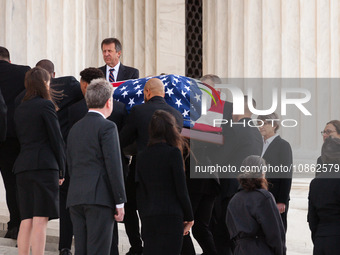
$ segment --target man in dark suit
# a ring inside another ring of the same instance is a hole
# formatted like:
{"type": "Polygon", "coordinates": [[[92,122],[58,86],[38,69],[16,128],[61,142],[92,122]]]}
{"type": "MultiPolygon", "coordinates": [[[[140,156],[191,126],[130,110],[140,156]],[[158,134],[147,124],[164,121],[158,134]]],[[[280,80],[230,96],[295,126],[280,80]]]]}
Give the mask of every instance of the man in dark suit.
{"type": "MultiPolygon", "coordinates": [[[[120,42],[117,38],[107,38],[102,41],[101,46],[104,61],[107,64],[99,68],[103,72],[105,76],[107,81],[112,82],[110,83],[120,81],[139,78],[139,73],[138,69],[131,67],[123,65],[120,61],[120,57],[122,52],[122,46],[120,42]]],[[[127,194],[128,202],[125,206],[125,218],[124,220],[126,232],[131,246],[131,250],[140,251],[142,246],[142,242],[139,231],[139,221],[138,216],[136,212],[136,206],[135,197],[136,189],[134,179],[134,165],[135,159],[134,157],[130,166],[129,176],[126,180],[126,190],[127,194]]],[[[117,255],[117,253],[112,253],[111,251],[111,255],[117,255]]],[[[118,127],[120,131],[120,127],[118,126],[118,127]]]]}
{"type": "MultiPolygon", "coordinates": [[[[262,151],[263,143],[261,135],[257,127],[252,127],[253,125],[251,118],[252,114],[249,109],[247,103],[247,96],[244,97],[244,114],[240,115],[235,114],[231,115],[232,109],[232,105],[226,103],[224,107],[223,119],[228,120],[228,124],[223,125],[224,144],[221,148],[220,155],[219,153],[217,161],[220,165],[229,166],[233,166],[239,171],[243,160],[248,156],[253,155],[260,156],[262,151]]],[[[231,248],[232,244],[229,240],[229,235],[227,227],[225,223],[226,210],[229,202],[233,195],[237,192],[238,186],[237,176],[220,176],[221,193],[219,199],[217,207],[220,206],[217,218],[217,225],[214,231],[214,238],[216,247],[218,254],[231,254],[231,248]]],[[[254,108],[256,106],[254,99],[253,101],[254,108]]]]}
{"type": "Polygon", "coordinates": [[[287,141],[283,139],[276,133],[279,128],[279,122],[277,121],[279,117],[275,112],[271,114],[258,116],[258,119],[263,121],[263,125],[259,129],[264,141],[262,155],[269,167],[285,167],[288,171],[270,172],[269,170],[266,174],[266,178],[268,182],[268,190],[273,194],[284,225],[285,231],[287,231],[287,215],[289,207],[290,194],[293,170],[292,169],[293,159],[291,146],[287,141]]]}
{"type": "Polygon", "coordinates": [[[1,92],[1,89],[0,91],[0,142],[4,141],[6,139],[7,121],[7,107],[1,92]]]}
{"type": "MultiPolygon", "coordinates": [[[[179,129],[182,129],[183,123],[183,118],[180,112],[166,103],[164,99],[165,92],[164,91],[164,85],[161,80],[154,78],[146,82],[144,89],[144,104],[135,106],[133,107],[125,125],[120,133],[121,148],[123,148],[137,141],[137,151],[139,152],[146,148],[149,138],[148,129],[153,113],[157,110],[164,110],[174,115],[179,129]]],[[[131,247],[127,255],[142,254],[142,245],[139,233],[139,223],[136,211],[137,207],[136,202],[135,171],[135,158],[134,158],[130,167],[126,183],[127,187],[127,192],[128,202],[126,205],[126,219],[131,219],[131,221],[125,221],[125,227],[128,234],[131,247]]]]}
{"type": "Polygon", "coordinates": [[[16,239],[19,230],[20,220],[19,210],[17,205],[16,192],[16,184],[15,177],[12,171],[14,163],[20,151],[20,146],[15,133],[14,121],[15,99],[24,89],[24,79],[26,73],[31,67],[12,64],[10,61],[10,55],[8,50],[4,47],[0,47],[0,87],[2,94],[7,106],[7,129],[6,140],[0,144],[0,168],[6,191],[6,200],[10,215],[10,220],[8,223],[8,230],[5,236],[7,238],[11,238],[16,239]]]}
{"type": "MultiPolygon", "coordinates": [[[[59,109],[57,110],[58,119],[63,138],[66,144],[68,134],[71,127],[68,118],[68,111],[71,106],[80,100],[84,98],[80,88],[80,83],[72,76],[66,76],[55,78],[55,71],[53,62],[47,59],[44,59],[39,61],[36,65],[48,71],[51,77],[51,82],[50,86],[57,92],[55,101],[59,109]]],[[[60,187],[60,209],[59,232],[60,232],[59,245],[60,255],[71,255],[71,248],[73,235],[72,224],[70,217],[69,212],[66,208],[66,202],[67,194],[69,183],[69,176],[66,168],[65,180],[60,187]]]]}
{"type": "Polygon", "coordinates": [[[121,81],[131,79],[135,79],[139,78],[139,73],[138,69],[124,65],[120,62],[120,58],[122,50],[122,46],[120,42],[117,38],[107,38],[102,41],[101,46],[104,61],[107,64],[99,68],[104,74],[106,78],[106,80],[112,83],[113,82],[121,81]]]}
{"type": "MultiPolygon", "coordinates": [[[[107,119],[115,123],[119,131],[120,131],[125,122],[127,116],[127,112],[124,104],[120,102],[112,100],[113,108],[111,115],[107,119]]],[[[85,98],[84,98],[73,105],[69,108],[68,116],[71,127],[77,122],[85,116],[88,111],[88,108],[86,104],[85,98]]],[[[82,93],[85,95],[87,87],[92,80],[100,78],[105,78],[103,72],[99,69],[89,67],[91,68],[87,68],[80,72],[81,77],[80,82],[82,93]]],[[[111,251],[110,255],[119,255],[118,246],[118,232],[117,223],[115,222],[111,251]]],[[[121,154],[124,173],[124,177],[127,174],[128,170],[127,171],[128,165],[127,167],[126,159],[123,154],[121,154]]],[[[72,242],[72,235],[71,240],[72,242]]]]}
{"type": "Polygon", "coordinates": [[[92,81],[88,88],[85,96],[89,111],[86,116],[75,124],[71,129],[68,138],[67,158],[69,166],[70,184],[67,200],[67,207],[69,207],[74,230],[76,254],[109,254],[111,246],[114,224],[114,220],[122,221],[124,216],[124,204],[126,200],[118,134],[116,125],[111,121],[105,120],[112,113],[112,99],[113,89],[111,85],[103,79],[97,79],[92,81]]]}

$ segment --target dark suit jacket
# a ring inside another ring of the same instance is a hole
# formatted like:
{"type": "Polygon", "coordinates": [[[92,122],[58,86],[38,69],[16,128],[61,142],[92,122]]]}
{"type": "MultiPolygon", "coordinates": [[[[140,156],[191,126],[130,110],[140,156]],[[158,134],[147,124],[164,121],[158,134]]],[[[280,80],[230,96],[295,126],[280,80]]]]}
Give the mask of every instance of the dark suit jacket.
{"type": "Polygon", "coordinates": [[[5,140],[6,136],[7,124],[7,107],[1,92],[1,89],[0,91],[0,142],[5,140]]]}
{"type": "Polygon", "coordinates": [[[183,117],[180,112],[171,106],[167,104],[163,97],[157,96],[153,97],[147,102],[141,105],[137,105],[133,107],[127,119],[126,125],[125,125],[120,133],[120,138],[122,149],[131,144],[135,141],[137,142],[137,148],[138,152],[142,151],[147,145],[149,138],[149,124],[151,120],[153,113],[157,110],[164,110],[172,114],[175,118],[179,129],[181,130],[183,126],[183,117]]]}
{"type": "Polygon", "coordinates": [[[309,192],[309,196],[308,219],[310,229],[312,233],[312,238],[314,242],[315,237],[336,236],[340,236],[340,178],[323,178],[324,173],[320,173],[310,184],[309,192]]]}
{"type": "MultiPolygon", "coordinates": [[[[64,76],[66,77],[52,78],[51,81],[50,86],[56,91],[58,92],[56,96],[55,102],[59,108],[57,114],[60,126],[61,131],[65,142],[66,142],[68,133],[72,125],[69,122],[68,113],[68,109],[74,104],[84,98],[80,87],[80,83],[72,76],[64,76]]],[[[16,108],[21,103],[25,95],[26,91],[27,90],[23,90],[17,97],[15,101],[16,108]]]]}
{"type": "Polygon", "coordinates": [[[159,143],[148,147],[137,156],[136,176],[137,188],[137,203],[139,212],[142,218],[156,216],[176,216],[183,217],[184,221],[193,221],[193,214],[185,180],[185,173],[183,167],[183,162],[180,150],[165,143],[159,143]]]}
{"type": "MultiPolygon", "coordinates": [[[[118,131],[120,131],[125,123],[127,116],[127,112],[125,106],[122,102],[120,102],[113,100],[113,109],[111,114],[107,119],[112,121],[117,125],[118,131]]],[[[83,99],[73,105],[69,108],[68,115],[69,122],[71,127],[78,121],[84,117],[88,111],[88,110],[85,99],[83,99]]]]}
{"type": "MultiPolygon", "coordinates": [[[[238,171],[243,161],[247,156],[254,155],[261,155],[263,147],[263,140],[261,135],[259,131],[256,127],[251,127],[247,124],[250,118],[246,118],[239,120],[239,123],[245,122],[245,125],[241,124],[236,124],[231,127],[223,127],[224,143],[221,149],[221,153],[218,160],[222,163],[219,164],[235,166],[238,171]]],[[[237,180],[234,178],[230,179],[221,179],[222,198],[230,197],[237,192],[238,184],[237,180]]],[[[226,126],[230,126],[227,123],[226,126]]]]}
{"type": "Polygon", "coordinates": [[[38,96],[20,104],[16,110],[14,118],[15,122],[17,135],[20,142],[21,148],[20,153],[15,162],[13,170],[15,174],[28,170],[43,169],[54,169],[60,171],[60,178],[63,178],[65,167],[65,159],[64,144],[60,129],[54,105],[50,100],[46,100],[38,96]]]}
{"type": "MultiPolygon", "coordinates": [[[[123,65],[121,62],[120,65],[118,72],[117,79],[116,81],[122,81],[132,79],[138,79],[139,77],[139,70],[135,68],[123,65]]],[[[104,74],[106,78],[106,66],[108,65],[104,65],[104,66],[98,68],[104,73],[104,74]]]]}
{"type": "Polygon", "coordinates": [[[72,76],[64,76],[66,77],[52,78],[51,81],[51,86],[54,90],[62,92],[62,97],[60,100],[56,100],[56,103],[59,109],[58,109],[57,113],[59,121],[62,134],[65,141],[66,141],[68,133],[71,127],[71,126],[68,120],[68,108],[80,100],[84,98],[80,87],[80,83],[72,76]]]}
{"type": "Polygon", "coordinates": [[[117,128],[114,123],[105,119],[99,113],[89,112],[86,116],[75,124],[71,129],[68,138],[67,159],[70,178],[70,183],[67,200],[67,207],[78,205],[98,205],[107,206],[115,209],[115,205],[127,202],[126,199],[124,184],[120,150],[117,128]]]}
{"type": "MultiPolygon", "coordinates": [[[[270,144],[265,153],[263,157],[269,165],[274,166],[278,166],[282,165],[283,166],[292,167],[293,160],[292,157],[292,150],[290,144],[279,136],[277,136],[270,144]]],[[[277,203],[282,203],[287,204],[289,200],[289,195],[291,187],[292,178],[292,174],[293,170],[289,171],[291,172],[285,173],[273,173],[267,172],[266,177],[268,181],[268,189],[273,195],[277,203]]]]}
{"type": "Polygon", "coordinates": [[[5,101],[7,106],[7,137],[16,137],[15,133],[14,122],[15,98],[25,89],[24,84],[24,80],[26,72],[31,68],[28,66],[15,65],[3,60],[0,60],[0,88],[5,101]]]}

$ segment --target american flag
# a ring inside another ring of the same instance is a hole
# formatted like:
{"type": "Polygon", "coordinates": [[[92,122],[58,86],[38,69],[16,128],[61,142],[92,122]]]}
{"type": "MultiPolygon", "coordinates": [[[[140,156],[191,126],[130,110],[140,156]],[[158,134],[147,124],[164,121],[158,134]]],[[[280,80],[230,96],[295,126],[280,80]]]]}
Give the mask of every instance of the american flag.
{"type": "Polygon", "coordinates": [[[152,78],[156,78],[161,79],[165,87],[165,99],[167,103],[179,111],[183,115],[184,121],[184,127],[192,127],[197,119],[200,118],[201,114],[202,93],[195,80],[184,76],[176,75],[163,75],[159,76],[155,76],[138,79],[128,80],[123,82],[113,83],[113,86],[116,87],[113,97],[116,100],[124,103],[128,112],[130,111],[133,106],[144,103],[144,98],[143,91],[145,83],[152,78]]]}

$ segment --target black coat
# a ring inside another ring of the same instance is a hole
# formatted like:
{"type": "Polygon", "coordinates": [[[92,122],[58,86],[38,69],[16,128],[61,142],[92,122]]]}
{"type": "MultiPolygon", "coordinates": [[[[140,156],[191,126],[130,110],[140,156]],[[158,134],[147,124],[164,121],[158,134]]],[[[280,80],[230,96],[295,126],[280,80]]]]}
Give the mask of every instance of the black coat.
{"type": "Polygon", "coordinates": [[[139,152],[146,148],[149,138],[149,124],[151,120],[153,113],[157,110],[163,110],[168,112],[172,114],[175,118],[179,129],[181,130],[183,126],[183,117],[180,112],[171,106],[167,104],[163,97],[155,96],[145,103],[141,105],[137,105],[133,107],[127,119],[126,125],[125,125],[120,133],[120,138],[121,144],[123,148],[131,144],[135,141],[137,142],[137,148],[138,152],[139,152]]]}
{"type": "MultiPolygon", "coordinates": [[[[113,109],[111,114],[107,119],[112,121],[117,125],[118,129],[118,131],[120,131],[124,125],[127,117],[127,112],[125,106],[122,102],[120,102],[113,100],[113,109]]],[[[88,111],[88,110],[85,99],[81,100],[70,107],[68,113],[68,119],[71,127],[78,121],[84,117],[88,111]]]]}
{"type": "Polygon", "coordinates": [[[234,240],[236,245],[234,253],[236,255],[281,255],[286,254],[285,241],[285,233],[281,218],[273,197],[271,193],[263,189],[259,189],[257,190],[248,192],[243,190],[235,194],[235,195],[230,202],[227,211],[226,222],[230,236],[234,240]]]}
{"type": "Polygon", "coordinates": [[[0,142],[5,140],[6,136],[7,124],[7,107],[1,92],[1,89],[0,91],[0,142]]]}
{"type": "MultiPolygon", "coordinates": [[[[121,62],[120,65],[118,72],[117,79],[116,81],[122,81],[132,79],[138,79],[139,77],[139,70],[135,68],[123,65],[121,62]]],[[[98,68],[104,73],[104,74],[106,78],[106,65],[103,66],[98,68]]]]}
{"type": "Polygon", "coordinates": [[[15,98],[25,89],[24,84],[24,80],[26,72],[31,68],[28,66],[24,66],[12,64],[4,60],[0,60],[0,88],[5,101],[7,106],[7,137],[16,137],[15,133],[14,122],[15,98]]]}
{"type": "Polygon", "coordinates": [[[137,205],[141,218],[156,216],[179,216],[185,221],[193,221],[193,214],[189,197],[186,185],[182,156],[180,150],[165,143],[159,143],[148,147],[137,156],[136,176],[137,188],[137,205]]]}
{"type": "Polygon", "coordinates": [[[314,242],[316,237],[325,237],[336,236],[340,237],[340,180],[339,176],[332,178],[324,178],[322,177],[328,173],[320,173],[316,178],[311,181],[310,186],[308,200],[309,198],[308,217],[308,221],[310,229],[312,233],[312,238],[314,242]]]}
{"type": "Polygon", "coordinates": [[[99,113],[89,112],[86,116],[76,123],[70,130],[67,143],[67,159],[70,178],[70,183],[67,200],[67,207],[78,205],[98,205],[107,206],[115,209],[116,204],[126,203],[126,199],[120,150],[117,127],[114,123],[105,119],[99,113]]]}
{"type": "MultiPolygon", "coordinates": [[[[220,151],[223,154],[219,154],[219,161],[222,161],[221,165],[229,166],[235,166],[238,171],[242,163],[245,158],[251,155],[261,155],[263,147],[263,140],[258,128],[249,126],[247,123],[252,120],[249,118],[245,118],[238,120],[239,124],[234,124],[231,128],[228,124],[223,127],[224,143],[220,151]],[[245,125],[242,124],[243,122],[245,122],[245,125]]],[[[222,199],[229,198],[233,196],[237,191],[238,187],[238,183],[236,179],[238,173],[234,174],[233,179],[220,179],[221,184],[222,194],[222,199]]]]}
{"type": "Polygon", "coordinates": [[[54,105],[50,100],[46,100],[38,96],[20,104],[16,109],[14,118],[16,127],[16,132],[21,146],[20,153],[15,162],[13,169],[15,174],[28,170],[45,169],[43,170],[51,169],[60,170],[60,178],[64,177],[65,162],[64,142],[60,130],[57,116],[54,105]]]}
{"type": "Polygon", "coordinates": [[[266,178],[269,184],[268,189],[273,195],[277,203],[283,203],[287,205],[291,188],[292,178],[293,169],[292,168],[293,159],[292,158],[292,150],[290,144],[279,136],[277,136],[270,144],[263,156],[267,164],[271,166],[285,166],[289,167],[292,171],[286,173],[282,172],[275,173],[267,172],[266,174],[266,178]]]}

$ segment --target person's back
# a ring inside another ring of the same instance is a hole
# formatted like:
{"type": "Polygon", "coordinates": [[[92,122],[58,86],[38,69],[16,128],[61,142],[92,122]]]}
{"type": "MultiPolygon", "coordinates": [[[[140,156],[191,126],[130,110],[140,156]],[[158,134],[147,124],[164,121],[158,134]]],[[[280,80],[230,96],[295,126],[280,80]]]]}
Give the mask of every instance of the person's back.
{"type": "Polygon", "coordinates": [[[277,210],[272,194],[269,191],[262,189],[251,191],[245,191],[243,190],[235,194],[228,206],[227,216],[226,221],[231,239],[234,239],[237,244],[235,252],[235,255],[241,254],[264,255],[283,254],[283,248],[284,246],[281,242],[284,232],[282,223],[279,218],[279,213],[277,212],[277,218],[273,217],[273,211],[277,210]]]}
{"type": "Polygon", "coordinates": [[[16,108],[15,117],[16,131],[21,147],[20,153],[15,163],[13,171],[16,173],[26,170],[38,169],[46,167],[54,169],[59,169],[58,163],[54,155],[60,155],[61,153],[55,145],[59,144],[62,148],[64,143],[60,139],[61,137],[60,130],[51,129],[52,126],[59,126],[57,120],[56,112],[53,103],[49,100],[37,96],[37,97],[24,102],[16,108]]]}
{"type": "Polygon", "coordinates": [[[181,153],[178,148],[173,147],[165,143],[158,143],[148,147],[143,151],[138,154],[137,159],[136,182],[137,180],[137,195],[138,207],[141,217],[148,217],[164,215],[170,215],[183,217],[184,209],[189,210],[189,208],[182,208],[181,200],[185,199],[186,192],[182,188],[186,188],[185,181],[185,177],[182,165],[181,153]]]}

